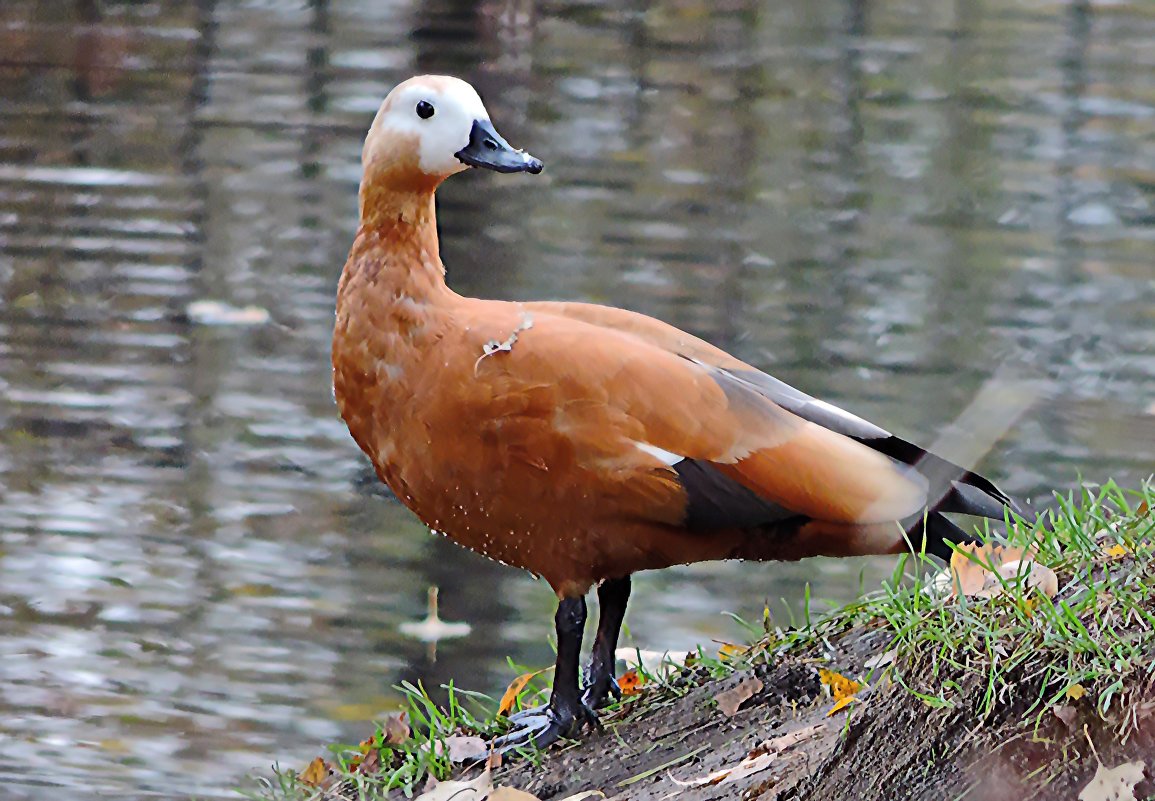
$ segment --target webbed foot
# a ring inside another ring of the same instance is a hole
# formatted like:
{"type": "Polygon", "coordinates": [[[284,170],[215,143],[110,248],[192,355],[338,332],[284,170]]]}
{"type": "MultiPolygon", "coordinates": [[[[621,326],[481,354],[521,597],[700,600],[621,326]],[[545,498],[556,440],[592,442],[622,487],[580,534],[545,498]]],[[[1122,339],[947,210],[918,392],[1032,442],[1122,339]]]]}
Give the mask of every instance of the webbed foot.
{"type": "Polygon", "coordinates": [[[543,749],[564,738],[575,737],[586,724],[600,731],[601,727],[595,712],[583,702],[579,702],[575,710],[550,705],[524,710],[509,718],[518,726],[514,730],[493,740],[490,745],[493,750],[504,755],[524,748],[533,749],[543,749]]]}

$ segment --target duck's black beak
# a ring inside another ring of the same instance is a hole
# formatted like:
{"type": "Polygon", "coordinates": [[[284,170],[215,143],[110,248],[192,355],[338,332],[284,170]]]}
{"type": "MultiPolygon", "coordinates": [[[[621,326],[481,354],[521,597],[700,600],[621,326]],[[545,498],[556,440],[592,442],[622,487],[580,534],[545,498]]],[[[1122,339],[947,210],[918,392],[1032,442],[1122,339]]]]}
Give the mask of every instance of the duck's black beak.
{"type": "Polygon", "coordinates": [[[474,120],[468,145],[455,154],[456,158],[467,165],[494,170],[503,173],[526,172],[537,174],[543,170],[543,162],[523,151],[515,149],[499,135],[488,120],[474,120]]]}

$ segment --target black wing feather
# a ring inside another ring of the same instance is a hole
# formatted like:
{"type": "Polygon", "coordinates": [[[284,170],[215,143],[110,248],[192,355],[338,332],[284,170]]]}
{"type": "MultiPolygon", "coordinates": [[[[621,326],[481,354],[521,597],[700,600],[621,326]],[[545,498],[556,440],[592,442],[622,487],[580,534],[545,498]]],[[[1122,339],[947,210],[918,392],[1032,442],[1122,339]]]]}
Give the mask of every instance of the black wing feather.
{"type": "Polygon", "coordinates": [[[684,459],[672,465],[688,497],[684,523],[687,528],[698,530],[765,527],[787,520],[804,521],[806,518],[780,505],[762,498],[745,486],[721,472],[710,462],[691,459],[684,459]]]}
{"type": "Polygon", "coordinates": [[[743,370],[731,373],[737,378],[756,388],[771,401],[804,419],[849,437],[900,462],[915,468],[928,479],[934,501],[931,512],[955,512],[1002,520],[1007,507],[1021,516],[1022,511],[1016,502],[986,478],[951,462],[896,436],[876,425],[812,397],[781,381],[759,371],[743,370]]]}

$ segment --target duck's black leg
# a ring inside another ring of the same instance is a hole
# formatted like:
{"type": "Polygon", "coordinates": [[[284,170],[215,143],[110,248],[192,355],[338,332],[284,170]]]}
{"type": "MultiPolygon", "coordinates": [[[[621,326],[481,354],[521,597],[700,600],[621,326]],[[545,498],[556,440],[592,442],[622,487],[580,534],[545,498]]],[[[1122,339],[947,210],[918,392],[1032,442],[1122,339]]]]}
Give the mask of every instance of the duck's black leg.
{"type": "Polygon", "coordinates": [[[557,643],[557,655],[553,687],[549,702],[539,714],[519,715],[516,722],[519,728],[494,740],[492,744],[495,750],[502,752],[529,746],[543,748],[563,737],[575,735],[585,722],[597,726],[597,715],[583,702],[579,685],[579,658],[587,611],[584,597],[562,599],[555,616],[557,643]]]}
{"type": "Polygon", "coordinates": [[[630,576],[622,578],[605,580],[598,588],[600,612],[598,628],[592,650],[583,697],[585,704],[592,709],[598,709],[606,703],[611,695],[616,698],[620,697],[621,691],[615,678],[615,668],[617,643],[631,589],[630,576]]]}

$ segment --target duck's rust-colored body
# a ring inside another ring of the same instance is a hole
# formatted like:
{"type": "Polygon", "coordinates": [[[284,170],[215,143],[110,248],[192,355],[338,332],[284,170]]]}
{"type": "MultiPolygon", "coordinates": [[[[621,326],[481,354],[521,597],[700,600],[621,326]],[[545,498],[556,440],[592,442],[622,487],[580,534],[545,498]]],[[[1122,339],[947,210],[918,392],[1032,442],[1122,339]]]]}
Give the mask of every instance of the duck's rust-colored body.
{"type": "MultiPolygon", "coordinates": [[[[528,736],[546,743],[591,713],[576,702],[576,656],[585,609],[582,595],[599,583],[604,606],[586,702],[597,704],[612,688],[612,651],[634,571],[726,558],[768,560],[894,552],[925,536],[929,552],[949,554],[946,542],[967,539],[942,513],[963,512],[1000,518],[1011,500],[984,479],[926,452],[853,415],[805,395],[696,338],[654,319],[618,309],[579,303],[514,303],[463,298],[446,287],[437,238],[433,193],[445,175],[429,168],[431,148],[420,125],[402,119],[391,132],[389,118],[410,110],[391,107],[425,95],[393,100],[409,81],[389,96],[366,142],[360,228],[341,279],[332,354],[336,400],[351,433],[395,495],[433,529],[486,556],[543,576],[560,597],[558,674],[545,737],[539,727],[528,736]]],[[[492,153],[522,160],[504,171],[540,169],[540,163],[501,143],[475,152],[473,140],[456,155],[465,163],[489,167],[492,153]]],[[[448,103],[431,83],[441,108],[448,103]]]]}
{"type": "Polygon", "coordinates": [[[754,369],[701,341],[657,321],[617,309],[580,304],[487,302],[460,296],[445,287],[429,197],[429,213],[381,228],[360,229],[339,290],[333,357],[336,400],[352,434],[394,493],[433,529],[482,554],[543,576],[562,597],[585,594],[595,582],[653,568],[717,559],[796,559],[808,556],[889,552],[905,547],[902,530],[892,522],[922,510],[926,487],[877,452],[779,408],[747,388],[750,398],[729,398],[714,369],[753,373],[754,369]],[[727,526],[706,532],[685,527],[688,497],[675,469],[643,446],[716,465],[764,497],[794,511],[777,533],[764,526],[727,526]]]}

